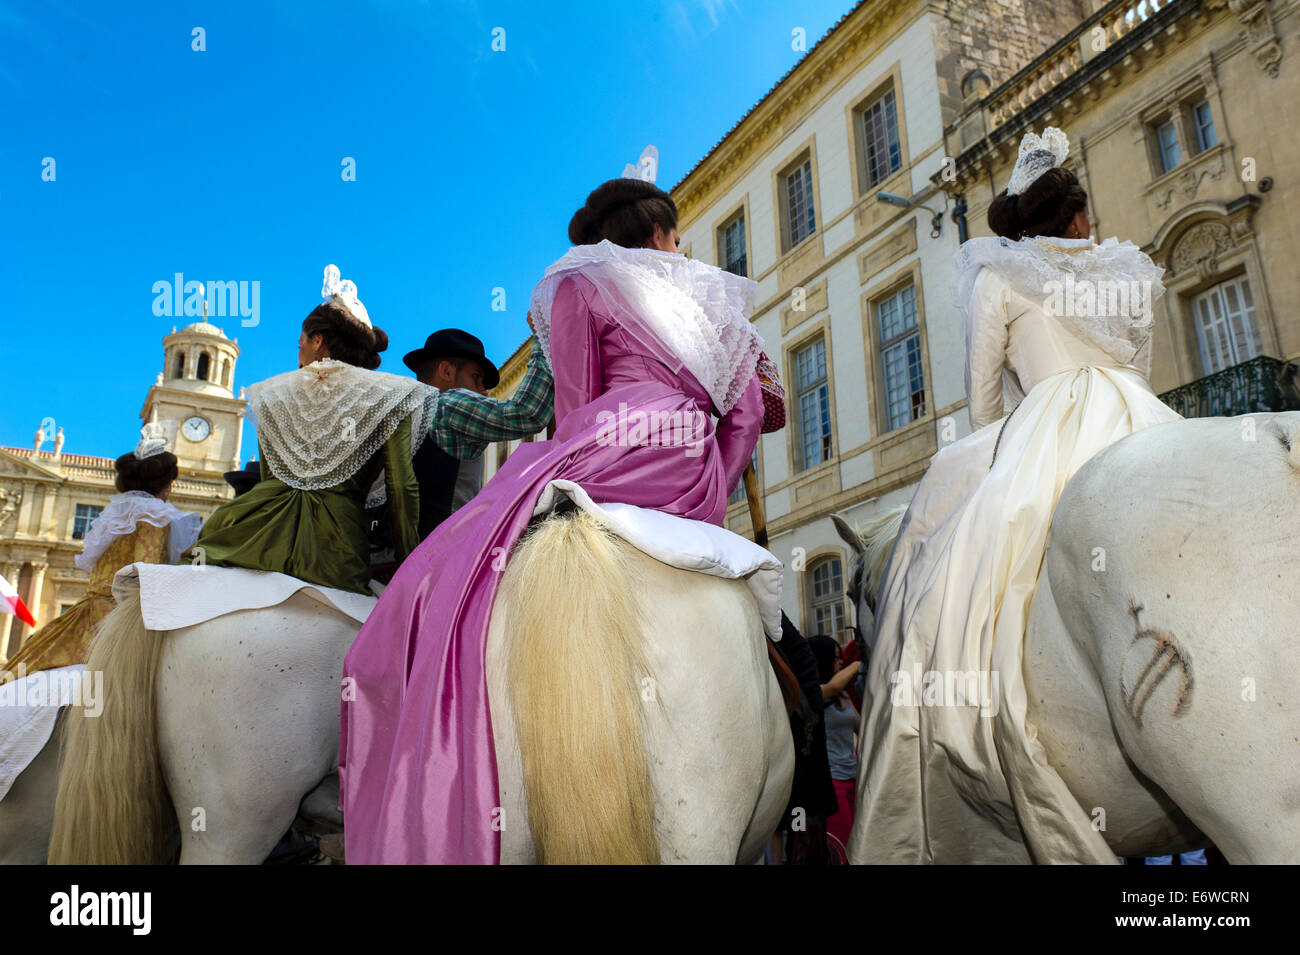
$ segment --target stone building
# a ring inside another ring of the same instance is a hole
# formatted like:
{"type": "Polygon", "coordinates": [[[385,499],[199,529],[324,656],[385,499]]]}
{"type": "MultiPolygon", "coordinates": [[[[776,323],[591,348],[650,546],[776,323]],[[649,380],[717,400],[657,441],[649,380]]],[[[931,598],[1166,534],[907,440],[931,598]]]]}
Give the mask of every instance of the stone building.
{"type": "Polygon", "coordinates": [[[1184,415],[1227,415],[1296,408],[1295,363],[1300,356],[1300,317],[1290,305],[1300,293],[1300,187],[1300,158],[1283,132],[1300,119],[1300,91],[1293,63],[1283,57],[1300,40],[1300,4],[1214,0],[1150,0],[1142,5],[1111,4],[1079,23],[1027,66],[991,89],[968,89],[960,113],[945,128],[947,150],[955,159],[952,178],[933,181],[967,201],[972,234],[989,234],[984,219],[989,202],[1005,186],[1022,132],[1052,124],[1065,130],[1071,141],[1070,165],[1088,191],[1094,235],[1132,240],[1165,269],[1166,294],[1155,306],[1152,383],[1156,391],[1184,415]]]}
{"type": "MultiPolygon", "coordinates": [[[[805,632],[843,635],[853,616],[844,593],[849,555],[829,521],[836,512],[857,523],[909,500],[934,451],[970,432],[964,389],[964,339],[952,297],[954,252],[967,236],[990,234],[984,219],[991,196],[1005,188],[1023,131],[1058,125],[1071,137],[1071,165],[1089,191],[1094,235],[1132,240],[1168,270],[1152,345],[1154,388],[1183,414],[1230,414],[1295,407],[1294,374],[1300,351],[1300,318],[1282,307],[1297,295],[1300,158],[1281,137],[1300,107],[1283,52],[1296,47],[1297,3],[1196,0],[1101,2],[864,0],[852,9],[673,187],[685,253],[755,279],[760,284],[754,322],[782,373],[788,401],[788,428],[762,438],[755,456],[774,552],[786,565],[784,608],[805,632]]],[[[751,533],[743,490],[732,497],[726,524],[741,535],[751,533]]],[[[509,393],[520,377],[529,351],[523,346],[503,367],[500,393],[509,393]]],[[[503,445],[488,457],[489,476],[511,449],[503,445]]]]}
{"type": "MultiPolygon", "coordinates": [[[[83,595],[88,575],[72,563],[93,520],[115,492],[113,459],[64,452],[61,436],[50,449],[44,440],[34,441],[35,448],[0,448],[0,571],[18,590],[40,625],[55,617],[83,595]]],[[[169,500],[183,510],[197,511],[205,517],[233,494],[222,475],[239,467],[241,414],[247,403],[232,391],[239,346],[214,325],[198,322],[165,336],[162,370],[148,392],[139,415],[143,421],[162,422],[168,433],[168,450],[177,455],[180,473],[169,500]]],[[[32,630],[10,614],[0,616],[0,659],[13,655],[32,630]]]]}

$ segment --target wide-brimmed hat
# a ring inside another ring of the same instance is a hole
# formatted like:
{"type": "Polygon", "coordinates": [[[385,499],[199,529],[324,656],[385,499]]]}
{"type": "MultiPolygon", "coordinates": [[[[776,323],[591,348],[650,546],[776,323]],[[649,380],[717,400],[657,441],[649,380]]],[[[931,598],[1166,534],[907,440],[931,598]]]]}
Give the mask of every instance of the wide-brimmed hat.
{"type": "Polygon", "coordinates": [[[424,347],[407,353],[403,359],[405,365],[418,375],[420,366],[431,359],[453,357],[467,358],[476,361],[483,369],[485,386],[489,389],[495,388],[499,382],[499,370],[486,358],[483,343],[478,338],[462,330],[453,328],[436,331],[428,337],[424,347]]]}
{"type": "Polygon", "coordinates": [[[250,460],[241,470],[224,472],[223,476],[225,480],[235,491],[237,497],[250,490],[261,480],[260,464],[259,460],[250,460]]]}

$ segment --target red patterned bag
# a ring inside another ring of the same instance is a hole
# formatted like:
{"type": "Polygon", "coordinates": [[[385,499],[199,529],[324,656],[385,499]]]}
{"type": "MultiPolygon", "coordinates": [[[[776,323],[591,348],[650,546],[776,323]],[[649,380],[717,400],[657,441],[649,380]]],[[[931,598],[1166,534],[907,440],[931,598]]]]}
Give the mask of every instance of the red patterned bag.
{"type": "Polygon", "coordinates": [[[764,415],[761,432],[770,433],[778,431],[785,427],[786,421],[785,395],[777,366],[762,352],[757,364],[757,374],[759,378],[764,408],[764,415]]]}

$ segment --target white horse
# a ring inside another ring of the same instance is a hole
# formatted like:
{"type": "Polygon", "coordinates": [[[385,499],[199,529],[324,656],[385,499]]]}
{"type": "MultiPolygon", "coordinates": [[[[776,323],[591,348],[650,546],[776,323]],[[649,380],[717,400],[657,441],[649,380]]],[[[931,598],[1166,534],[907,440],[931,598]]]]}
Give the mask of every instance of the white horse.
{"type": "MultiPolygon", "coordinates": [[[[758,859],[787,802],[793,770],[793,749],[779,687],[768,665],[757,606],[747,584],[670,568],[642,554],[581,512],[546,519],[517,547],[507,566],[493,612],[486,654],[503,817],[502,862],[575,861],[751,862],[758,859]]],[[[356,623],[303,594],[274,608],[226,615],[193,627],[165,633],[144,630],[137,596],[127,599],[105,620],[87,666],[105,671],[104,713],[96,720],[71,710],[50,853],[51,862],[104,864],[165,862],[178,821],[181,863],[260,863],[286,831],[306,796],[337,768],[341,662],[356,633],[356,623]]]]}
{"type": "Polygon", "coordinates": [[[18,776],[0,803],[0,865],[36,865],[45,863],[53,824],[54,802],[58,778],[58,756],[66,714],[61,714],[47,743],[27,767],[18,776]]]}
{"type": "MultiPolygon", "coordinates": [[[[1119,856],[1146,856],[1185,851],[1213,842],[1232,863],[1300,863],[1300,698],[1294,678],[1300,666],[1300,412],[1170,422],[1138,432],[1099,453],[1072,477],[1059,500],[1028,624],[1024,659],[1031,718],[1049,760],[1084,809],[1105,808],[1105,842],[1119,856]]],[[[887,551],[897,533],[901,511],[865,539],[836,523],[867,571],[858,598],[860,619],[867,619],[882,581],[885,564],[863,560],[863,554],[887,551]]],[[[872,667],[869,693],[888,693],[888,667],[872,667]]]]}

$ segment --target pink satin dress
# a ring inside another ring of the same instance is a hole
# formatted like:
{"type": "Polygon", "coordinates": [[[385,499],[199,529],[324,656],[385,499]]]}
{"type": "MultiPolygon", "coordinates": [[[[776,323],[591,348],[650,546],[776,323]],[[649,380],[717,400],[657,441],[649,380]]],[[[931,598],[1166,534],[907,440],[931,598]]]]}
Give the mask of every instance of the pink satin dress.
{"type": "Polygon", "coordinates": [[[498,790],[485,672],[485,649],[489,618],[500,573],[491,565],[519,539],[547,482],[558,478],[578,482],[597,503],[622,502],[720,525],[730,490],[738,484],[759,436],[764,408],[756,375],[729,413],[715,423],[709,394],[687,371],[673,372],[618,324],[589,280],[579,274],[560,282],[551,310],[551,346],[557,426],[554,440],[522,444],[480,493],[435,530],[400,567],[345,659],[341,725],[340,768],[348,863],[498,863],[500,834],[493,827],[498,790]],[[703,439],[686,453],[681,444],[645,443],[634,446],[610,440],[609,420],[621,412],[683,412],[704,423],[703,439]]]}

